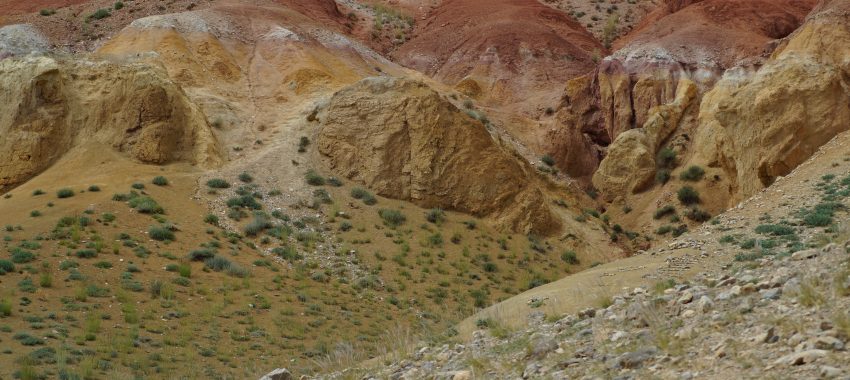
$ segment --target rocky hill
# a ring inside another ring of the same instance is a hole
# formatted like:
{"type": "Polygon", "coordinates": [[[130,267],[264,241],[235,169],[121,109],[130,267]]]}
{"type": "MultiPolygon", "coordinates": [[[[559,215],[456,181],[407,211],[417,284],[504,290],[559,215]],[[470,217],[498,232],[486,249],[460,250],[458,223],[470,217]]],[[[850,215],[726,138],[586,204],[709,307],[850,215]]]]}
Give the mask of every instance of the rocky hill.
{"type": "Polygon", "coordinates": [[[850,6],[846,0],[702,1],[660,0],[307,0],[126,0],[0,0],[0,309],[0,378],[259,378],[274,368],[285,367],[269,377],[410,378],[677,378],[846,376],[845,253],[846,135],[850,117],[850,6]]]}

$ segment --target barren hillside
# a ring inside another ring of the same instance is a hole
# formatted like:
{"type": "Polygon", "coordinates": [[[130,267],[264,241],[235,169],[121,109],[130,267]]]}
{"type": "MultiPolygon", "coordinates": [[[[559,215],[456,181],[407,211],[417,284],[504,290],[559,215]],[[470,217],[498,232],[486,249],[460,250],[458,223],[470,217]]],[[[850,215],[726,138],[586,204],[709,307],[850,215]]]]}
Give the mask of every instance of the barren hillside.
{"type": "Polygon", "coordinates": [[[289,376],[407,378],[718,377],[772,375],[845,376],[843,264],[846,131],[850,123],[849,6],[846,0],[721,1],[349,0],[0,1],[0,313],[0,378],[259,378],[276,367],[273,380],[289,376]],[[740,342],[734,330],[771,336],[740,342]],[[744,302],[753,312],[736,319],[729,315],[744,302]],[[812,323],[829,318],[832,326],[812,333],[812,323]],[[787,318],[766,323],[758,318],[779,312],[787,318]],[[697,356],[716,358],[684,367],[697,356]]]}

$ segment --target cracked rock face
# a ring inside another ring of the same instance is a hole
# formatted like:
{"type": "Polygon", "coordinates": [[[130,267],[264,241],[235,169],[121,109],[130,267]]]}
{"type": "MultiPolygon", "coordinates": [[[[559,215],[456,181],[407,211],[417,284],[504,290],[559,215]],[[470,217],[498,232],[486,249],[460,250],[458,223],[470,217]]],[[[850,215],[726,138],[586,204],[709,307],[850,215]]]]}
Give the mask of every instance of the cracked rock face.
{"type": "Polygon", "coordinates": [[[558,228],[560,224],[548,208],[543,194],[533,179],[532,169],[496,143],[481,123],[464,114],[423,83],[409,80],[381,78],[367,78],[337,93],[318,117],[322,121],[318,142],[319,150],[328,166],[342,175],[367,186],[384,196],[411,201],[423,207],[439,207],[492,218],[499,227],[514,231],[550,232],[558,228]]]}
{"type": "Polygon", "coordinates": [[[205,166],[215,165],[220,162],[220,151],[204,116],[197,107],[188,100],[182,90],[161,73],[148,66],[138,65],[121,66],[108,63],[30,57],[0,60],[0,94],[11,101],[0,104],[0,152],[0,188],[14,186],[43,171],[75,146],[92,142],[104,144],[124,153],[134,159],[147,163],[162,164],[177,161],[186,161],[205,166]]]}

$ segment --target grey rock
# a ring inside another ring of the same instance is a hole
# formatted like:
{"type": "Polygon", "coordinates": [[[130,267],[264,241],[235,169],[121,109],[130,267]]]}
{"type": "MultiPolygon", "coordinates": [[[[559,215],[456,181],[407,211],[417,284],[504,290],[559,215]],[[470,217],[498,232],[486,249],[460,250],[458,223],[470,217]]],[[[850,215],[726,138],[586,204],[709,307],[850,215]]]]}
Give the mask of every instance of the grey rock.
{"type": "Polygon", "coordinates": [[[782,293],[782,292],[781,288],[774,288],[772,289],[768,289],[760,291],[761,297],[764,299],[770,300],[774,300],[779,299],[782,293]]]}
{"type": "Polygon", "coordinates": [[[834,378],[840,376],[841,376],[843,371],[841,369],[830,366],[821,366],[820,369],[820,376],[823,378],[828,378],[826,379],[834,378]]]}
{"type": "Polygon", "coordinates": [[[293,378],[292,374],[288,370],[284,368],[278,368],[268,373],[259,379],[262,380],[292,380],[293,378]]]}
{"type": "Polygon", "coordinates": [[[786,355],[776,360],[773,364],[796,365],[801,365],[811,363],[817,360],[817,359],[825,357],[828,351],[816,349],[811,349],[786,355]]]}
{"type": "Polygon", "coordinates": [[[640,368],[646,361],[650,359],[656,354],[657,350],[653,348],[645,348],[635,351],[626,353],[616,358],[613,367],[617,369],[633,369],[640,368]]]}

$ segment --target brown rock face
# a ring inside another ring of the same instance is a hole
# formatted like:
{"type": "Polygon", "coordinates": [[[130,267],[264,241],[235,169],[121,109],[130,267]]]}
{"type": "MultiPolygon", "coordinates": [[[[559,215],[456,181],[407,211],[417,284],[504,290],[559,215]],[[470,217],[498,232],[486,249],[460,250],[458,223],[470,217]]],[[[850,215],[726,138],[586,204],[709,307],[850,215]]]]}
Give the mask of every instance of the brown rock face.
{"type": "Polygon", "coordinates": [[[696,152],[694,162],[720,167],[728,174],[735,190],[731,201],[738,201],[769,185],[779,176],[783,176],[807,159],[821,146],[837,134],[850,128],[850,54],[850,1],[834,1],[824,3],[772,58],[768,63],[753,75],[740,75],[728,74],[711,92],[707,93],[701,107],[699,132],[695,140],[696,152]]]}
{"type": "Polygon", "coordinates": [[[593,178],[593,184],[610,200],[616,197],[639,192],[651,185],[656,171],[656,165],[655,158],[663,142],[676,130],[684,114],[692,107],[696,107],[697,89],[696,85],[688,80],[680,80],[676,99],[671,103],[654,108],[649,112],[650,116],[643,127],[626,131],[619,135],[612,145],[608,149],[608,153],[601,163],[593,178]]]}
{"type": "Polygon", "coordinates": [[[0,189],[16,185],[43,171],[74,146],[93,140],[108,144],[142,162],[160,164],[176,161],[187,161],[202,165],[214,165],[221,161],[221,153],[203,115],[186,97],[180,88],[166,78],[165,74],[150,67],[141,65],[122,66],[100,62],[61,61],[48,58],[26,58],[0,60],[0,98],[9,100],[0,103],[0,169],[0,189]]]}
{"type": "Polygon", "coordinates": [[[384,196],[411,201],[423,207],[440,207],[492,218],[498,226],[512,231],[546,233],[557,230],[560,224],[547,205],[544,195],[536,186],[531,168],[496,144],[482,124],[464,114],[423,83],[409,80],[384,78],[367,78],[338,92],[319,115],[321,129],[318,139],[318,148],[329,167],[344,176],[367,186],[384,196]]]}

